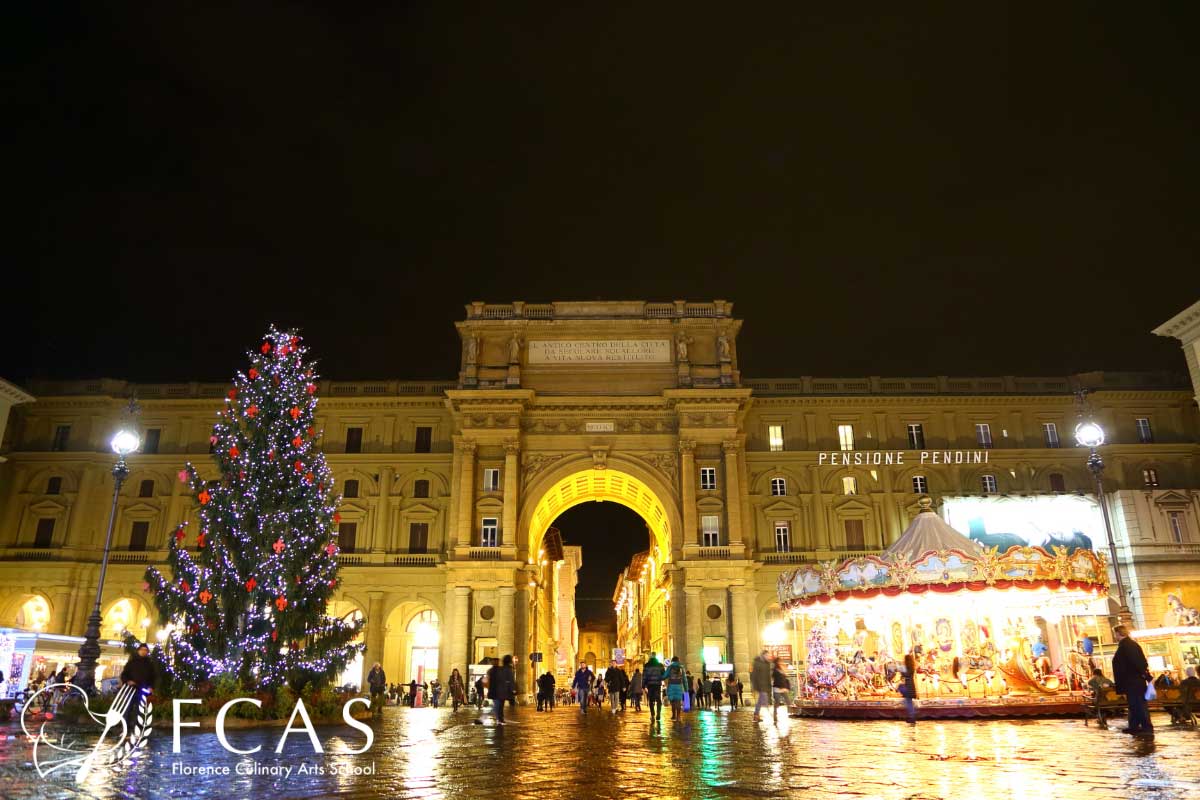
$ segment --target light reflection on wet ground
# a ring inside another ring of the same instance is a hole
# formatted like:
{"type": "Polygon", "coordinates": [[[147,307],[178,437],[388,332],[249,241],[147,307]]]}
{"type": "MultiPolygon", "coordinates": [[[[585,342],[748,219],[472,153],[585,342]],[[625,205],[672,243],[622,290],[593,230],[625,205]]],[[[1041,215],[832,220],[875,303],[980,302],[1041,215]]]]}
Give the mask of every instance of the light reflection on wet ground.
{"type": "Polygon", "coordinates": [[[1159,716],[1159,736],[1150,742],[1072,720],[924,722],[913,728],[899,722],[848,722],[791,720],[755,725],[748,711],[691,713],[684,724],[651,728],[646,714],[591,713],[585,718],[567,707],[546,715],[524,708],[509,715],[516,724],[503,727],[472,725],[476,712],[389,708],[384,719],[375,723],[376,743],[369,753],[352,757],[345,751],[362,746],[362,735],[347,727],[319,729],[326,754],[314,756],[306,735],[292,735],[280,756],[274,753],[281,729],[229,732],[230,744],[243,749],[263,745],[260,753],[243,757],[223,751],[212,733],[184,733],[181,754],[171,754],[171,730],[157,728],[141,760],[114,774],[96,773],[85,786],[75,787],[68,776],[42,781],[29,764],[29,749],[15,724],[0,727],[10,737],[0,742],[0,796],[7,798],[322,798],[326,797],[471,798],[681,797],[690,799],[759,797],[980,798],[1028,799],[1055,798],[1147,798],[1154,800],[1200,797],[1200,731],[1172,728],[1159,716]],[[258,770],[256,774],[207,777],[181,776],[180,769],[202,765],[258,770]],[[373,765],[374,776],[334,774],[335,769],[373,765]],[[292,766],[291,776],[271,775],[267,769],[292,766]],[[300,766],[324,769],[324,774],[297,775],[300,766]]]}

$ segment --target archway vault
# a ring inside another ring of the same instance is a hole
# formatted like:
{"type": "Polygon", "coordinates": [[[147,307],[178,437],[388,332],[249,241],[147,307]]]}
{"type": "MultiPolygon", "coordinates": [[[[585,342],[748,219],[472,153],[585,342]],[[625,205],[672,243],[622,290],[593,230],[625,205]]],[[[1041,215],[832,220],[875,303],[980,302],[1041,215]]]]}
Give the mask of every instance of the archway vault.
{"type": "Polygon", "coordinates": [[[569,472],[543,490],[529,517],[527,542],[530,558],[534,557],[546,532],[557,517],[565,511],[579,504],[596,501],[614,502],[626,506],[641,516],[649,528],[656,561],[662,564],[672,559],[672,515],[655,490],[644,480],[628,472],[610,466],[604,469],[582,466],[578,469],[569,472]]]}

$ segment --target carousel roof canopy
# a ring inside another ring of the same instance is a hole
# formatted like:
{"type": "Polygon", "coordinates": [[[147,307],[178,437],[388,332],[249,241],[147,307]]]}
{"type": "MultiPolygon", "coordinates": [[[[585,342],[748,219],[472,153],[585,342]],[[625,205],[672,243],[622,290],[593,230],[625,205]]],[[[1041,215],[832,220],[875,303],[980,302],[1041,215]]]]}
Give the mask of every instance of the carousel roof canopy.
{"type": "Polygon", "coordinates": [[[977,542],[963,535],[940,518],[932,509],[929,498],[924,497],[920,500],[922,508],[899,539],[883,552],[882,558],[886,560],[894,560],[903,555],[911,562],[915,562],[927,552],[957,550],[969,555],[977,555],[983,552],[982,546],[977,542]]]}

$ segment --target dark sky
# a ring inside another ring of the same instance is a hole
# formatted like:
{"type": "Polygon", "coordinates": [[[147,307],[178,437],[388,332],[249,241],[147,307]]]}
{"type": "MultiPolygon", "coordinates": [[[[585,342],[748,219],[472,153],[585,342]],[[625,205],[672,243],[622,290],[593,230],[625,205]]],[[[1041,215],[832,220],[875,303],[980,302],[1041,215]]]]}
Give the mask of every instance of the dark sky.
{"type": "Polygon", "coordinates": [[[469,300],[728,298],[746,322],[739,350],[746,375],[1061,374],[1093,368],[1184,368],[1178,343],[1151,336],[1151,329],[1200,296],[1197,4],[946,4],[936,9],[897,5],[782,3],[778,8],[592,4],[530,12],[511,4],[241,3],[234,13],[207,2],[151,4],[12,4],[6,10],[6,182],[12,210],[3,284],[10,330],[0,351],[0,376],[109,376],[147,380],[226,379],[269,321],[304,327],[330,378],[452,378],[460,348],[451,326],[469,300]]]}
{"type": "Polygon", "coordinates": [[[562,514],[551,524],[562,532],[564,544],[582,546],[582,562],[576,592],[577,616],[581,625],[591,622],[613,622],[613,608],[612,599],[618,575],[628,564],[633,555],[650,547],[650,536],[645,523],[636,512],[618,503],[606,502],[588,502],[573,507],[562,514]]]}

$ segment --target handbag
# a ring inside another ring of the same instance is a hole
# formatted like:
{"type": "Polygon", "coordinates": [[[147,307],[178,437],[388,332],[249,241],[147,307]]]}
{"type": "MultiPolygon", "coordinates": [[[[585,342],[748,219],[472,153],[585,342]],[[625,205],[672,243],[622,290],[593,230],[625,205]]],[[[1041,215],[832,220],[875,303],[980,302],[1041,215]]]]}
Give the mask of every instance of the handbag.
{"type": "Polygon", "coordinates": [[[690,693],[686,689],[683,693],[682,702],[682,710],[686,712],[691,710],[691,706],[690,693]]]}
{"type": "Polygon", "coordinates": [[[1157,693],[1153,683],[1147,683],[1145,694],[1145,700],[1150,701],[1157,699],[1157,693]]]}

